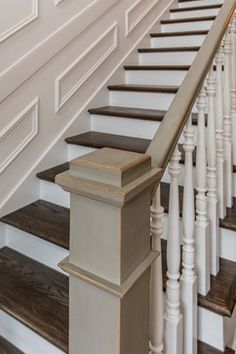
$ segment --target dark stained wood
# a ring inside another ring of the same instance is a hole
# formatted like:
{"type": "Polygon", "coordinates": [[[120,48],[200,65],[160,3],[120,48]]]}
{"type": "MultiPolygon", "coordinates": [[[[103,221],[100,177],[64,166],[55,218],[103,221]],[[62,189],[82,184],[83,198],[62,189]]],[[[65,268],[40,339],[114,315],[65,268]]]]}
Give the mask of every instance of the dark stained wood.
{"type": "Polygon", "coordinates": [[[236,198],[233,198],[233,204],[232,208],[227,208],[227,212],[225,218],[222,220],[220,220],[220,226],[223,228],[228,229],[234,231],[236,231],[236,198]]]}
{"type": "Polygon", "coordinates": [[[191,65],[128,65],[124,66],[125,71],[126,70],[141,71],[143,70],[148,71],[158,71],[162,70],[177,71],[185,71],[189,70],[190,66],[191,65]]]}
{"type": "Polygon", "coordinates": [[[162,121],[166,112],[167,111],[150,109],[134,108],[129,107],[109,106],[105,106],[103,107],[99,107],[90,109],[87,111],[91,114],[110,116],[126,118],[140,119],[145,120],[158,121],[162,121]]]}
{"type": "Polygon", "coordinates": [[[138,49],[138,52],[141,53],[150,53],[175,52],[192,52],[199,51],[200,47],[199,46],[195,46],[191,47],[183,46],[185,47],[170,47],[164,48],[166,47],[160,48],[142,48],[138,49]]]}
{"type": "Polygon", "coordinates": [[[214,21],[216,18],[216,16],[203,16],[201,17],[188,18],[172,19],[165,19],[160,21],[161,24],[171,24],[178,23],[193,22],[210,21],[214,21]]]}
{"type": "Polygon", "coordinates": [[[202,342],[198,341],[198,354],[234,354],[234,351],[232,349],[226,348],[224,352],[222,352],[202,342]]]}
{"type": "Polygon", "coordinates": [[[172,13],[190,11],[203,10],[214,9],[221,8],[222,6],[222,4],[213,4],[211,5],[207,5],[197,6],[193,7],[173,8],[169,10],[172,13]]]}
{"type": "Polygon", "coordinates": [[[233,168],[233,172],[236,173],[236,165],[234,165],[233,168]]]}
{"type": "Polygon", "coordinates": [[[61,173],[68,169],[69,169],[69,163],[67,162],[62,164],[61,164],[48,169],[41,172],[37,173],[37,175],[36,175],[39,179],[51,182],[53,182],[55,181],[55,177],[56,175],[61,173]]]}
{"type": "Polygon", "coordinates": [[[68,248],[69,232],[69,216],[70,214],[69,209],[63,207],[43,200],[38,200],[33,203],[28,205],[9,214],[1,218],[2,222],[12,226],[30,234],[32,234],[43,239],[65,248],[68,248]]]}
{"type": "MultiPolygon", "coordinates": [[[[211,288],[206,296],[198,295],[198,305],[222,316],[231,317],[236,301],[236,262],[232,262],[224,259],[220,259],[220,271],[216,277],[211,276],[211,288]]],[[[166,290],[166,282],[167,278],[166,274],[167,268],[166,260],[167,242],[166,240],[162,240],[162,253],[163,275],[163,289],[166,290]]]]}
{"type": "Polygon", "coordinates": [[[4,311],[18,320],[62,350],[67,352],[68,348],[68,277],[41,264],[21,254],[6,247],[0,249],[0,308],[4,311]]]}
{"type": "Polygon", "coordinates": [[[65,139],[66,142],[72,144],[86,146],[96,148],[100,148],[107,147],[142,153],[146,152],[147,149],[150,143],[150,140],[125,136],[103,133],[92,131],[85,133],[81,134],[71,137],[65,139]]]}
{"type": "Polygon", "coordinates": [[[0,353],[3,354],[23,354],[23,352],[18,349],[9,342],[4,338],[0,336],[0,353]]]}
{"type": "Polygon", "coordinates": [[[114,91],[125,91],[138,92],[157,93],[167,93],[174,94],[178,92],[179,87],[175,86],[169,86],[161,85],[163,86],[155,85],[146,85],[126,84],[121,84],[119,85],[109,85],[108,88],[109,90],[114,91]]]}
{"type": "Polygon", "coordinates": [[[184,36],[190,36],[207,35],[209,31],[207,30],[193,30],[191,31],[182,31],[168,32],[150,33],[150,35],[152,38],[159,37],[170,37],[175,36],[173,37],[184,36]]]}

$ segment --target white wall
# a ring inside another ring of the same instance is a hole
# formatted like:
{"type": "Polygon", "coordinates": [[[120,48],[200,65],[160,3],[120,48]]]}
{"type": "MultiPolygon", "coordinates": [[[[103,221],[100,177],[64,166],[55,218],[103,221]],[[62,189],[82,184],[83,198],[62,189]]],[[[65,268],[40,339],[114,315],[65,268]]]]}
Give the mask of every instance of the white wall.
{"type": "MultiPolygon", "coordinates": [[[[174,0],[35,0],[9,0],[0,2],[0,169],[0,213],[1,215],[39,197],[39,184],[34,176],[36,171],[67,160],[67,152],[62,139],[69,134],[76,134],[90,129],[90,121],[87,112],[87,104],[106,104],[108,99],[105,87],[99,95],[95,95],[111,76],[114,70],[138,43],[161,13],[174,0]]],[[[117,78],[121,81],[123,73],[120,71],[117,78]]]]}

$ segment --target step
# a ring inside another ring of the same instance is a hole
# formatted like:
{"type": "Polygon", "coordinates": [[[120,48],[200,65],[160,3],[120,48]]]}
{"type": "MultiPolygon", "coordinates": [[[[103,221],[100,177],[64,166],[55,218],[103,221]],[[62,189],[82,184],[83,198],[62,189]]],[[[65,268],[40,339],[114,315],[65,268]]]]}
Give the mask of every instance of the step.
{"type": "MultiPolygon", "coordinates": [[[[1,274],[0,281],[0,308],[6,313],[32,330],[63,351],[67,353],[68,345],[68,278],[61,274],[7,247],[0,249],[0,270],[1,274]]],[[[10,331],[14,331],[13,327],[10,331]]]]}
{"type": "Polygon", "coordinates": [[[19,350],[4,338],[0,336],[0,353],[3,354],[23,354],[23,352],[19,350]]]}
{"type": "Polygon", "coordinates": [[[217,350],[217,349],[210,346],[200,341],[198,341],[198,354],[235,354],[234,350],[227,348],[226,348],[224,352],[217,350]]]}
{"type": "MultiPolygon", "coordinates": [[[[212,5],[212,0],[181,0],[178,1],[178,6],[179,8],[190,7],[194,7],[212,5]]],[[[224,0],[214,0],[214,4],[223,4],[224,2],[224,0]]]]}
{"type": "Polygon", "coordinates": [[[151,47],[153,48],[160,47],[162,48],[167,47],[167,48],[175,46],[176,47],[187,47],[198,46],[200,47],[204,41],[209,31],[207,30],[196,30],[194,31],[182,31],[168,32],[150,33],[151,39],[151,47]]]}
{"type": "Polygon", "coordinates": [[[203,30],[209,30],[211,27],[216,17],[217,16],[205,16],[201,17],[188,18],[172,19],[165,19],[160,21],[161,25],[161,31],[164,32],[184,31],[203,30]]]}
{"type": "MultiPolygon", "coordinates": [[[[147,139],[152,139],[155,133],[158,129],[165,115],[166,111],[162,110],[156,110],[137,108],[110,106],[106,106],[104,107],[100,107],[93,109],[89,109],[89,113],[91,114],[91,129],[94,131],[112,134],[116,134],[121,135],[147,139]]],[[[197,127],[197,115],[193,113],[193,119],[194,129],[196,133],[197,127]]]]}
{"type": "Polygon", "coordinates": [[[141,48],[138,50],[139,56],[139,64],[146,65],[187,65],[191,65],[195,58],[197,54],[200,47],[198,46],[190,47],[176,46],[172,46],[160,48],[151,46],[151,48],[141,48]]]}
{"type": "MultiPolygon", "coordinates": [[[[231,317],[236,303],[236,298],[235,294],[236,288],[236,262],[232,262],[221,258],[220,261],[220,270],[217,276],[211,276],[211,288],[206,296],[198,295],[198,305],[203,308],[211,311],[221,316],[225,317],[231,317]]],[[[167,270],[166,258],[167,246],[167,241],[162,238],[162,253],[163,275],[163,288],[166,289],[166,282],[167,278],[166,274],[167,270]]]]}
{"type": "MultiPolygon", "coordinates": [[[[12,226],[21,230],[27,233],[38,237],[42,239],[53,243],[61,247],[68,248],[69,232],[69,210],[61,206],[42,200],[37,200],[35,202],[17,210],[1,218],[0,221],[5,224],[12,226]]],[[[58,174],[58,166],[50,171],[51,176],[58,174]]],[[[48,175],[47,171],[43,173],[45,179],[49,182],[48,175]]],[[[52,179],[50,181],[54,181],[52,176],[52,179]]]]}
{"type": "Polygon", "coordinates": [[[150,85],[133,85],[122,84],[118,85],[112,85],[108,86],[109,92],[110,105],[117,106],[127,106],[131,107],[164,110],[168,109],[178,90],[178,86],[150,85]]]}
{"type": "Polygon", "coordinates": [[[214,5],[197,6],[193,7],[173,8],[170,9],[171,17],[171,19],[188,18],[194,18],[206,16],[216,16],[222,6],[221,4],[212,4],[214,5]]]}

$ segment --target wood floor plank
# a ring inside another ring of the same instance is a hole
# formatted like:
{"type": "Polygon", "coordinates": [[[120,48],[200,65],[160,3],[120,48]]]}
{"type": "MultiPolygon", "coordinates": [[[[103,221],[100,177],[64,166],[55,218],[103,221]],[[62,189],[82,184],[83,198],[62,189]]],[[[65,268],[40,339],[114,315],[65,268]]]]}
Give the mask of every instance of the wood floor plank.
{"type": "Polygon", "coordinates": [[[15,318],[53,344],[67,353],[68,347],[68,277],[45,266],[9,248],[5,247],[0,250],[0,308],[7,313],[15,318]]]}
{"type": "Polygon", "coordinates": [[[68,248],[69,232],[69,220],[70,214],[69,209],[63,207],[43,200],[38,200],[5,216],[0,219],[2,222],[17,228],[23,231],[36,236],[53,243],[64,248],[68,248]]]}

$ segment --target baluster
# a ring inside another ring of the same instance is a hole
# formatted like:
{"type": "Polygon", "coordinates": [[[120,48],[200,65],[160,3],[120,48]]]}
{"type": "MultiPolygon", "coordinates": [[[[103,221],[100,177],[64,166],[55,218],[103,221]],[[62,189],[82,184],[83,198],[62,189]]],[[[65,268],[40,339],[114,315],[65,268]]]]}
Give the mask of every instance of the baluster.
{"type": "Polygon", "coordinates": [[[207,104],[205,90],[203,87],[197,99],[198,119],[197,148],[196,167],[196,188],[197,192],[196,203],[196,221],[195,225],[196,229],[196,263],[198,279],[198,292],[203,295],[207,294],[210,288],[210,244],[209,223],[207,215],[207,199],[206,195],[207,189],[207,166],[206,157],[205,114],[207,104]]]}
{"type": "Polygon", "coordinates": [[[180,246],[179,223],[179,202],[178,183],[178,179],[181,169],[179,163],[181,156],[179,151],[177,146],[173,154],[168,168],[171,179],[170,189],[169,208],[168,230],[167,253],[167,277],[166,302],[165,325],[165,354],[183,354],[183,319],[180,310],[180,281],[179,283],[180,275],[180,246]]]}
{"type": "Polygon", "coordinates": [[[197,280],[195,274],[195,251],[194,228],[195,219],[194,200],[193,173],[193,159],[192,155],[194,150],[194,140],[193,142],[194,133],[192,126],[192,118],[190,115],[184,131],[184,136],[185,138],[183,146],[185,153],[184,180],[183,214],[183,226],[184,230],[183,245],[183,267],[181,279],[181,295],[183,311],[184,331],[184,354],[197,354],[197,280]]]}
{"type": "MultiPolygon", "coordinates": [[[[162,266],[162,258],[158,257],[156,261],[153,263],[151,271],[151,290],[150,313],[150,348],[151,354],[157,353],[158,354],[163,354],[163,343],[164,321],[163,298],[162,266]]],[[[160,203],[160,186],[159,186],[153,199],[153,203],[151,209],[151,228],[152,244],[152,248],[160,252],[161,254],[161,237],[163,233],[163,221],[164,209],[160,203]]]]}
{"type": "Polygon", "coordinates": [[[216,66],[216,99],[215,106],[216,112],[215,110],[216,122],[216,157],[217,179],[217,192],[219,211],[219,216],[222,220],[226,214],[226,204],[225,181],[224,175],[225,167],[224,151],[223,128],[223,119],[224,115],[223,106],[223,70],[224,58],[223,53],[221,45],[215,58],[216,66]]]}
{"type": "Polygon", "coordinates": [[[233,160],[233,164],[236,165],[236,15],[234,15],[233,20],[231,26],[231,44],[232,48],[231,63],[231,109],[232,129],[232,134],[233,160]]]}
{"type": "Polygon", "coordinates": [[[232,137],[231,114],[231,75],[230,71],[231,65],[231,41],[230,36],[229,29],[227,29],[223,42],[224,46],[224,104],[224,140],[225,162],[226,189],[226,197],[227,207],[232,208],[232,137]]]}
{"type": "Polygon", "coordinates": [[[206,81],[206,90],[208,98],[208,111],[207,134],[207,188],[208,214],[210,225],[211,260],[211,272],[214,276],[218,273],[219,269],[219,228],[218,207],[216,187],[217,187],[216,168],[216,139],[215,116],[215,95],[216,91],[215,84],[215,78],[213,68],[212,66],[211,68],[206,81]]]}

